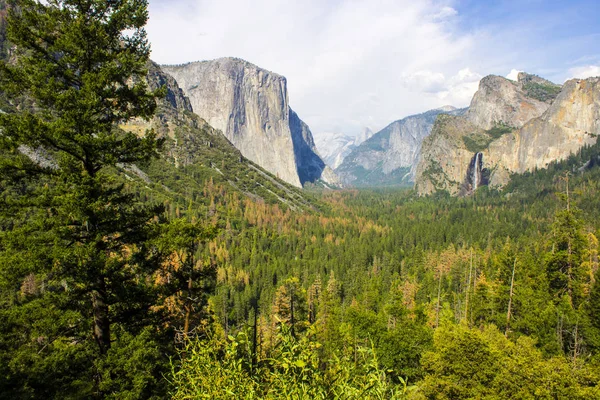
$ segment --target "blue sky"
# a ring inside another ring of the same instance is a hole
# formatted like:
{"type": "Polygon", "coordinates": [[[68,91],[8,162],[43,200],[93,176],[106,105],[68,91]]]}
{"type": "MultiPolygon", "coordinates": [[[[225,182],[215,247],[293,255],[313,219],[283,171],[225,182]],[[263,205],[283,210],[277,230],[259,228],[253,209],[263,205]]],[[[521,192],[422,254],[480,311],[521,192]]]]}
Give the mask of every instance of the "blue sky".
{"type": "Polygon", "coordinates": [[[600,39],[600,0],[587,0],[583,1],[527,0],[483,1],[470,0],[456,2],[454,7],[459,15],[458,30],[476,34],[481,31],[496,32],[499,47],[490,50],[501,51],[522,68],[545,76],[560,83],[569,77],[569,69],[580,66],[600,64],[600,52],[597,44],[600,39]]]}
{"type": "Polygon", "coordinates": [[[511,0],[500,1],[450,0],[312,0],[293,1],[272,0],[150,0],[150,20],[147,28],[153,51],[152,58],[159,63],[180,63],[229,56],[240,57],[288,78],[290,104],[309,125],[316,137],[323,132],[339,132],[355,135],[367,127],[376,131],[393,121],[409,115],[448,104],[459,107],[468,105],[481,77],[490,74],[507,76],[512,70],[524,70],[561,83],[570,78],[600,75],[600,0],[573,1],[511,0]]]}

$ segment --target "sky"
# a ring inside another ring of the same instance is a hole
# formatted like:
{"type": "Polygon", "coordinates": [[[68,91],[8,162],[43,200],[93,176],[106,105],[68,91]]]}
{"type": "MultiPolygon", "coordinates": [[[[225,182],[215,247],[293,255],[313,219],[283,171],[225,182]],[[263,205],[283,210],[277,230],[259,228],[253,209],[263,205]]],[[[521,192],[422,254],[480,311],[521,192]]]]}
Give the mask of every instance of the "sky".
{"type": "Polygon", "coordinates": [[[298,1],[264,0],[149,0],[149,19],[147,30],[152,49],[152,59],[161,64],[174,64],[225,57],[239,57],[287,78],[290,105],[309,126],[315,136],[327,132],[358,135],[366,126],[376,132],[395,120],[446,105],[467,107],[481,77],[491,74],[515,77],[518,70],[534,73],[558,83],[574,77],[583,78],[600,75],[600,0],[304,0],[298,1]]]}

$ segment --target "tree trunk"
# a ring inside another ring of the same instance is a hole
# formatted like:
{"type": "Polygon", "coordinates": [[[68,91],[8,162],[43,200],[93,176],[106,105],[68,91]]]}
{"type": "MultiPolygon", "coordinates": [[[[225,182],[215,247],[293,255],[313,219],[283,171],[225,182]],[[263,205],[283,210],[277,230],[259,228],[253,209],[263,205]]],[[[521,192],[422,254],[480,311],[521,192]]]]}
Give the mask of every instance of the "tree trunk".
{"type": "Polygon", "coordinates": [[[471,286],[472,273],[473,265],[473,252],[471,248],[470,266],[466,290],[465,307],[465,316],[464,314],[465,322],[468,326],[469,325],[468,316],[469,298],[469,294],[471,286]]]}
{"type": "Polygon", "coordinates": [[[575,326],[574,337],[573,353],[573,357],[572,361],[573,363],[573,367],[576,367],[578,354],[579,354],[579,341],[578,328],[579,322],[578,320],[575,326]]]}
{"type": "Polygon", "coordinates": [[[438,281],[438,291],[437,298],[436,317],[436,329],[439,325],[439,319],[440,307],[441,287],[441,282],[442,278],[441,269],[440,271],[440,275],[438,281]]]}
{"type": "Polygon", "coordinates": [[[295,334],[295,330],[294,325],[295,325],[294,314],[294,297],[293,292],[290,296],[290,313],[291,331],[292,337],[296,338],[295,334]]]}
{"type": "Polygon", "coordinates": [[[514,280],[516,264],[516,257],[513,264],[513,265],[511,281],[509,297],[509,300],[507,312],[507,320],[505,332],[505,336],[508,336],[508,332],[510,331],[510,323],[511,313],[512,301],[514,284],[514,280]]]}
{"type": "Polygon", "coordinates": [[[258,328],[257,324],[258,320],[257,315],[258,317],[258,306],[259,305],[255,304],[254,309],[254,321],[252,345],[252,371],[254,371],[256,367],[258,358],[257,355],[257,344],[258,340],[257,333],[258,328]]]}
{"type": "Polygon", "coordinates": [[[97,280],[97,288],[92,293],[92,299],[94,323],[93,334],[94,332],[94,337],[100,349],[101,354],[106,354],[111,345],[110,328],[109,309],[107,303],[107,294],[106,285],[102,277],[97,280]]]}
{"type": "Polygon", "coordinates": [[[567,270],[568,280],[567,287],[569,299],[571,303],[571,304],[574,308],[573,295],[573,270],[572,255],[573,251],[572,250],[572,246],[571,237],[569,237],[568,242],[568,258],[567,262],[568,262],[567,270]]]}
{"type": "Polygon", "coordinates": [[[184,300],[185,306],[184,305],[185,311],[185,316],[183,332],[184,337],[188,336],[190,328],[190,320],[192,312],[193,306],[191,298],[193,285],[193,281],[191,277],[188,280],[187,294],[187,298],[184,300]]]}

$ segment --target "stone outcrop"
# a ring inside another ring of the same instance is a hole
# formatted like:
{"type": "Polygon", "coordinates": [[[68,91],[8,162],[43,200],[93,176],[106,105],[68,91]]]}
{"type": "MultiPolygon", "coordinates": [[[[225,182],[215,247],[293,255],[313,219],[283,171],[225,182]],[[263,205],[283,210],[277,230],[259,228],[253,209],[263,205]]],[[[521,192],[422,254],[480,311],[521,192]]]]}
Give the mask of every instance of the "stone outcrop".
{"type": "Polygon", "coordinates": [[[244,156],[290,184],[299,187],[306,182],[313,182],[319,179],[333,178],[326,170],[325,164],[318,155],[309,129],[289,107],[286,77],[265,70],[243,60],[232,58],[223,58],[210,61],[196,62],[178,66],[163,66],[164,70],[175,78],[179,85],[190,99],[193,111],[214,127],[221,130],[234,146],[239,149],[244,156]]]}
{"type": "Polygon", "coordinates": [[[585,145],[595,144],[600,131],[600,77],[583,80],[571,80],[565,83],[562,90],[550,107],[541,117],[531,120],[521,128],[492,142],[484,154],[487,159],[486,164],[493,172],[490,179],[490,185],[501,186],[507,182],[509,173],[521,173],[535,169],[546,168],[550,162],[564,159],[576,152],[585,145]]]}
{"type": "Polygon", "coordinates": [[[419,194],[429,194],[439,190],[446,190],[454,195],[458,194],[467,195],[483,183],[498,187],[507,184],[511,173],[519,173],[547,167],[550,162],[564,159],[584,146],[595,144],[600,131],[600,78],[589,78],[585,80],[570,80],[560,87],[533,75],[520,74],[518,83],[504,82],[504,78],[485,78],[471,103],[476,111],[469,111],[464,118],[439,118],[431,136],[424,141],[421,161],[417,169],[416,188],[419,194]],[[474,158],[479,164],[477,173],[481,181],[473,182],[474,158]],[[513,129],[497,128],[500,122],[519,127],[513,129]],[[482,110],[487,110],[492,117],[486,119],[482,110]],[[517,90],[511,89],[507,85],[518,86],[517,90]],[[528,115],[536,115],[525,121],[528,115]],[[533,105],[539,108],[534,113],[533,105]],[[543,107],[544,111],[537,115],[543,107]]]}
{"type": "Polygon", "coordinates": [[[456,115],[464,114],[465,109],[458,110],[451,106],[447,106],[417,115],[410,116],[394,122],[375,134],[355,149],[345,158],[343,163],[337,168],[336,172],[344,184],[359,186],[386,185],[397,185],[406,184],[413,181],[416,174],[416,167],[418,163],[422,142],[430,134],[437,116],[446,113],[456,115]]]}
{"type": "Polygon", "coordinates": [[[429,194],[441,190],[446,190],[452,195],[458,195],[461,189],[461,185],[467,175],[473,156],[473,152],[466,148],[463,138],[466,136],[475,141],[486,136],[484,129],[477,127],[466,118],[458,116],[440,115],[436,121],[431,134],[423,141],[421,154],[421,158],[416,168],[415,188],[419,194],[429,194]]]}
{"type": "Polygon", "coordinates": [[[148,83],[151,89],[155,90],[161,87],[165,87],[167,92],[164,99],[168,104],[168,106],[163,108],[168,108],[174,112],[180,113],[186,111],[192,112],[193,110],[189,98],[185,96],[184,92],[177,84],[174,78],[167,74],[154,62],[150,62],[148,68],[148,83]]]}
{"type": "MultiPolygon", "coordinates": [[[[120,128],[143,135],[147,129],[153,129],[159,136],[167,139],[160,159],[153,161],[154,167],[147,174],[134,165],[122,165],[118,166],[127,177],[139,177],[145,184],[160,184],[166,177],[168,185],[191,181],[201,182],[209,179],[216,184],[222,184],[230,190],[252,199],[271,202],[276,201],[294,210],[312,209],[313,205],[304,196],[301,190],[290,185],[270,174],[243,156],[239,150],[234,147],[221,131],[214,128],[192,111],[191,103],[172,76],[168,75],[157,64],[149,63],[147,81],[151,89],[166,88],[166,96],[158,100],[158,108],[155,116],[150,122],[141,119],[130,121],[120,128]],[[179,170],[174,173],[172,165],[179,170]]],[[[161,186],[168,191],[173,190],[166,186],[161,186]]]]}
{"type": "Polygon", "coordinates": [[[519,73],[517,82],[498,76],[491,75],[485,77],[480,81],[479,88],[472,100],[465,117],[475,125],[484,129],[490,129],[499,124],[517,128],[522,127],[526,122],[543,114],[550,105],[546,102],[530,97],[526,88],[533,85],[541,85],[540,81],[547,81],[529,74],[519,73]]]}

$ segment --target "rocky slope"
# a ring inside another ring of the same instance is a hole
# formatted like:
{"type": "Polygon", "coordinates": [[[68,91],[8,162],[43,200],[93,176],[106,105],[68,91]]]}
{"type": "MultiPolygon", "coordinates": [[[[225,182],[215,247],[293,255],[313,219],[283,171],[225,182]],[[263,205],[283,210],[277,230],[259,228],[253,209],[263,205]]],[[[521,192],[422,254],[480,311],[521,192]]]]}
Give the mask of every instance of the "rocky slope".
{"type": "Polygon", "coordinates": [[[164,72],[158,65],[151,63],[149,67],[148,80],[150,88],[166,87],[167,91],[166,97],[160,100],[156,116],[150,121],[134,120],[120,128],[142,134],[148,129],[154,129],[159,136],[167,139],[164,151],[164,157],[140,169],[135,166],[122,166],[123,172],[131,179],[141,180],[144,189],[168,194],[202,192],[202,186],[207,182],[221,183],[233,191],[256,200],[279,203],[297,210],[313,208],[313,204],[302,191],[280,180],[243,156],[221,132],[193,113],[190,101],[179,87],[174,78],[164,72]]]}
{"type": "Polygon", "coordinates": [[[445,190],[454,195],[458,194],[464,177],[466,177],[471,160],[473,156],[473,152],[465,147],[463,137],[467,136],[475,141],[486,135],[484,130],[475,126],[468,119],[458,116],[440,115],[436,121],[430,136],[424,139],[419,163],[416,168],[416,179],[415,186],[419,194],[429,194],[439,190],[445,190]]]}
{"type": "Polygon", "coordinates": [[[466,118],[475,125],[484,129],[490,129],[499,124],[520,128],[528,121],[539,116],[548,109],[552,96],[536,96],[534,92],[535,88],[543,89],[545,85],[551,94],[559,86],[536,76],[524,73],[519,73],[517,82],[498,76],[491,75],[483,78],[480,82],[478,90],[473,97],[469,110],[466,114],[466,118]]]}
{"type": "Polygon", "coordinates": [[[457,118],[451,121],[442,118],[437,121],[432,134],[423,144],[421,161],[417,169],[416,188],[419,194],[429,194],[439,190],[446,190],[452,194],[469,195],[479,186],[489,184],[498,188],[507,183],[512,173],[521,173],[538,168],[545,168],[551,162],[564,159],[584,146],[594,144],[600,132],[600,78],[568,81],[561,87],[533,75],[520,74],[518,83],[504,82],[504,78],[488,77],[483,79],[479,90],[474,97],[469,111],[464,118],[457,118]]]}
{"type": "Polygon", "coordinates": [[[336,172],[344,184],[359,186],[398,185],[406,184],[413,181],[415,175],[422,142],[430,134],[435,121],[438,115],[445,113],[460,115],[464,113],[464,109],[458,110],[450,106],[429,111],[418,115],[410,116],[392,123],[371,137],[355,149],[345,158],[343,163],[337,168],[336,172]]]}
{"type": "Polygon", "coordinates": [[[235,147],[239,149],[243,155],[283,180],[298,187],[307,182],[313,182],[321,179],[330,184],[337,184],[335,177],[318,155],[310,130],[289,107],[286,77],[265,70],[243,60],[232,58],[223,58],[210,61],[196,62],[178,66],[162,66],[163,70],[175,78],[179,85],[190,99],[194,112],[204,119],[212,126],[222,131],[235,147]]]}
{"type": "Polygon", "coordinates": [[[545,168],[551,162],[564,159],[585,145],[595,144],[600,133],[600,77],[581,80],[575,79],[566,82],[563,86],[562,90],[550,107],[541,117],[531,120],[520,129],[515,131],[492,142],[483,154],[487,159],[486,164],[492,172],[490,179],[490,184],[500,186],[506,183],[509,173],[521,173],[535,169],[545,168]]]}

